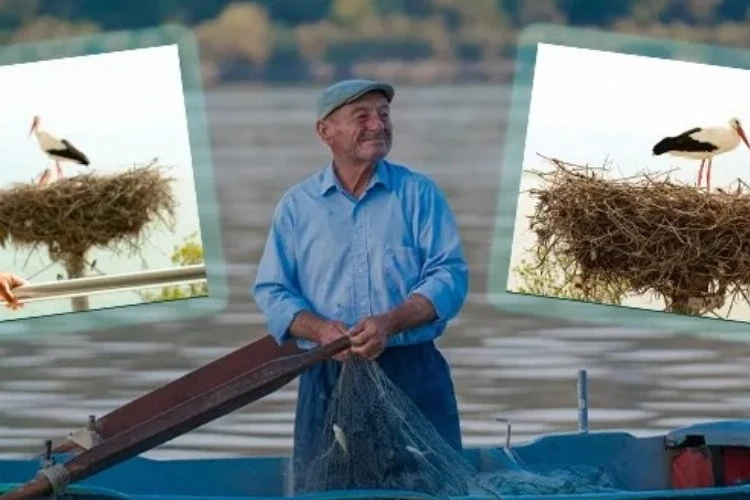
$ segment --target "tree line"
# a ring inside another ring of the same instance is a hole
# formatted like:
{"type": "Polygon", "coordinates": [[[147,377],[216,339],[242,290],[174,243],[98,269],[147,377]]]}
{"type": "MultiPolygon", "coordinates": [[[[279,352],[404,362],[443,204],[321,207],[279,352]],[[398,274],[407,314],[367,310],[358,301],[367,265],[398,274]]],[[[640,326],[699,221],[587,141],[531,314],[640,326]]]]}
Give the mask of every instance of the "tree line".
{"type": "Polygon", "coordinates": [[[519,30],[536,21],[694,41],[713,42],[742,47],[750,45],[750,4],[745,0],[283,0],[228,1],[221,0],[0,0],[0,39],[4,44],[116,30],[144,28],[174,22],[191,27],[199,39],[202,63],[209,81],[248,80],[283,82],[318,81],[347,76],[371,76],[420,82],[451,81],[464,79],[499,80],[507,78],[519,30]]]}

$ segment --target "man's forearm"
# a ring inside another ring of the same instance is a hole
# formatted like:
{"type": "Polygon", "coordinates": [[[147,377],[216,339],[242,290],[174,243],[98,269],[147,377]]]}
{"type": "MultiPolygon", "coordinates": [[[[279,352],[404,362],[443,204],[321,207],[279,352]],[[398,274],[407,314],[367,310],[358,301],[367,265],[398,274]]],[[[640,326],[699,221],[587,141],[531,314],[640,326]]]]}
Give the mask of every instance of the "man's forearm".
{"type": "MultiPolygon", "coordinates": [[[[437,314],[430,300],[422,295],[415,293],[401,305],[386,314],[388,321],[390,335],[415,328],[431,322],[437,318],[437,314]]],[[[289,328],[289,332],[292,336],[318,342],[318,332],[325,326],[326,320],[309,311],[302,311],[296,315],[289,328]]]]}
{"type": "Polygon", "coordinates": [[[437,314],[430,300],[422,295],[415,293],[401,305],[386,314],[389,321],[389,335],[391,335],[427,324],[433,321],[437,318],[437,314]]]}
{"type": "Polygon", "coordinates": [[[322,329],[325,324],[326,320],[309,311],[304,310],[297,314],[289,327],[289,332],[292,336],[317,342],[319,341],[318,332],[322,329]]]}

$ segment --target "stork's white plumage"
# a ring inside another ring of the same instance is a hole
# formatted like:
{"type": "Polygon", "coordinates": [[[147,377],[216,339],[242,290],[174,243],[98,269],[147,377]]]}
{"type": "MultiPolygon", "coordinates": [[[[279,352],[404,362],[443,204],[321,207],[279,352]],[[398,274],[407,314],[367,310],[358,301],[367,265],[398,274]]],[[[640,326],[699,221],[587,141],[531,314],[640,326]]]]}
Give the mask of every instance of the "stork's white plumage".
{"type": "Polygon", "coordinates": [[[698,176],[698,185],[700,188],[704,166],[708,165],[706,176],[707,190],[710,191],[710,180],[713,157],[733,150],[743,141],[750,149],[750,145],[738,118],[731,118],[729,122],[729,127],[695,127],[676,136],[666,137],[659,141],[653,148],[653,154],[658,156],[666,153],[674,156],[701,160],[698,176]]]}
{"type": "MultiPolygon", "coordinates": [[[[58,178],[63,176],[60,162],[69,162],[86,166],[90,165],[88,157],[82,152],[65,139],[58,138],[41,129],[41,120],[38,116],[34,116],[29,134],[35,133],[39,144],[44,153],[55,163],[58,178]]],[[[39,184],[45,184],[49,181],[50,171],[48,168],[40,177],[39,184]]]]}

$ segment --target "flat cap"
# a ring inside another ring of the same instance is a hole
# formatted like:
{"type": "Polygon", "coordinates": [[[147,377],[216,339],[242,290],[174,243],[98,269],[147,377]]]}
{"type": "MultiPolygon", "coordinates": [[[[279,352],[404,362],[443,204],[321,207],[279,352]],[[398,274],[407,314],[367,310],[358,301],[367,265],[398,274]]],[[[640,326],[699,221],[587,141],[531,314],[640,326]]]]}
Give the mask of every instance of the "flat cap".
{"type": "Polygon", "coordinates": [[[361,79],[351,79],[338,82],[330,86],[323,91],[318,100],[317,109],[317,113],[318,119],[323,119],[340,107],[351,102],[372,91],[383,91],[389,103],[394,98],[395,91],[393,86],[384,82],[361,79]]]}

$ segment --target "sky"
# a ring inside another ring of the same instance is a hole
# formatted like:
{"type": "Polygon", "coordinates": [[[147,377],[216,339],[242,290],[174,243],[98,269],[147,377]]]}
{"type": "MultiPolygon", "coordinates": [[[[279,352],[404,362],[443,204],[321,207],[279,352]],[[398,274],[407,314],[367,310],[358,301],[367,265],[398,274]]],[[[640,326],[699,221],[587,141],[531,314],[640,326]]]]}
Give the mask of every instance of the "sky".
{"type": "MultiPolygon", "coordinates": [[[[685,182],[696,182],[699,162],[665,156],[654,157],[650,149],[663,137],[676,135],[695,126],[727,126],[731,117],[738,117],[750,134],[750,71],[746,70],[539,43],[535,69],[525,150],[525,168],[545,167],[537,153],[575,163],[600,166],[607,160],[624,177],[644,171],[661,172],[679,167],[671,176],[685,182]]],[[[750,180],[750,151],[742,144],[736,150],[716,158],[712,170],[712,187],[730,184],[740,177],[750,180]]]]}
{"type": "MultiPolygon", "coordinates": [[[[172,184],[179,204],[175,234],[162,230],[153,234],[152,241],[142,252],[148,268],[172,267],[169,257],[175,245],[179,245],[184,237],[199,229],[198,216],[187,122],[177,45],[164,46],[14,65],[0,67],[0,107],[2,114],[0,125],[0,141],[4,166],[0,170],[0,190],[16,183],[29,182],[52,164],[39,148],[36,137],[28,134],[33,116],[40,115],[42,128],[58,137],[67,139],[88,156],[95,173],[123,171],[158,157],[160,164],[171,166],[168,174],[177,180],[172,184]]],[[[0,250],[0,268],[30,278],[51,263],[44,253],[36,252],[23,267],[30,252],[11,249],[0,250]]],[[[108,274],[141,270],[143,266],[140,258],[117,257],[110,253],[95,250],[91,253],[101,271],[108,274]]],[[[70,300],[64,299],[27,304],[22,312],[8,312],[0,307],[0,320],[69,310],[70,300]]],[[[140,301],[134,293],[91,296],[91,307],[140,301]]],[[[63,273],[61,266],[56,265],[33,278],[34,283],[55,280],[58,273],[63,273]]],[[[63,164],[64,176],[86,171],[85,167],[63,164]]]]}
{"type": "MultiPolygon", "coordinates": [[[[577,164],[601,167],[606,162],[611,166],[611,177],[624,177],[649,172],[654,173],[677,169],[669,175],[673,181],[696,183],[700,161],[664,156],[653,156],[651,149],[662,137],[676,135],[695,126],[727,126],[731,117],[738,117],[750,134],[750,70],[739,69],[539,43],[534,76],[524,154],[524,170],[550,170],[550,165],[537,154],[577,164]]],[[[713,159],[711,189],[735,183],[738,177],[750,184],[750,152],[742,142],[737,149],[713,159]]],[[[522,175],[511,259],[511,270],[520,262],[523,250],[533,247],[534,238],[528,229],[528,218],[533,212],[533,200],[524,192],[538,182],[534,176],[522,175]]],[[[632,303],[642,307],[663,308],[662,304],[641,298],[632,303]]],[[[514,290],[516,283],[512,271],[509,275],[509,289],[514,290]]],[[[741,313],[750,318],[750,310],[741,313]]],[[[733,316],[741,311],[735,306],[733,316]]]]}

